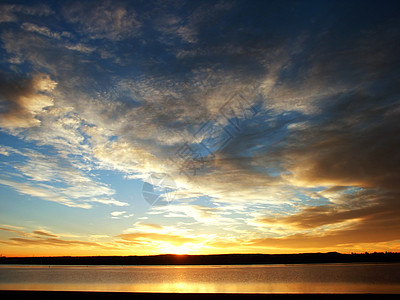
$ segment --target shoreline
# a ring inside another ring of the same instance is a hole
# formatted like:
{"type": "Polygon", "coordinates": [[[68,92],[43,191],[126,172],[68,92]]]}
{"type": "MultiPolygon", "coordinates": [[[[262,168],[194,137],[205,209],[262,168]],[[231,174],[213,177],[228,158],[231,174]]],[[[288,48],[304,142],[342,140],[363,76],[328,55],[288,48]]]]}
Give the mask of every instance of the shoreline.
{"type": "Polygon", "coordinates": [[[400,262],[400,253],[376,253],[350,254],[343,254],[335,252],[329,252],[327,253],[311,253],[289,254],[230,254],[208,255],[179,255],[169,254],[145,256],[67,256],[45,257],[0,257],[0,265],[122,265],[142,266],[145,265],[242,265],[258,265],[281,264],[306,264],[329,263],[391,263],[400,262]]]}

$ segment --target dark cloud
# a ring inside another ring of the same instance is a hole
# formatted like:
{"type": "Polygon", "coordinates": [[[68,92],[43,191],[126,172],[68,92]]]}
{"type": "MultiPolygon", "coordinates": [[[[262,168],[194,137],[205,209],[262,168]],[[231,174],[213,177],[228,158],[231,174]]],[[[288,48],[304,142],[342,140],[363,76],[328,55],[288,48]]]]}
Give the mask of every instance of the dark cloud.
{"type": "Polygon", "coordinates": [[[13,4],[0,4],[0,9],[2,13],[0,17],[0,22],[17,22],[19,18],[17,18],[21,15],[26,17],[26,15],[31,16],[46,16],[50,15],[54,13],[51,8],[44,4],[25,5],[13,4]]]}
{"type": "Polygon", "coordinates": [[[73,2],[68,2],[64,9],[64,15],[69,22],[79,24],[80,29],[83,34],[89,34],[91,38],[100,39],[105,38],[113,40],[119,40],[132,37],[138,34],[141,25],[134,10],[128,7],[124,1],[104,1],[100,2],[96,1],[81,2],[75,1],[73,2]]]}
{"type": "MultiPolygon", "coordinates": [[[[300,213],[278,218],[268,217],[260,219],[259,221],[266,224],[286,224],[301,229],[312,229],[327,225],[332,225],[347,221],[356,221],[357,225],[351,224],[356,228],[362,223],[373,219],[391,215],[391,217],[384,220],[385,226],[390,227],[390,223],[397,223],[400,219],[400,217],[396,217],[395,212],[400,210],[400,206],[398,203],[399,194],[388,193],[384,193],[373,190],[364,190],[356,192],[339,194],[334,195],[336,204],[329,204],[304,208],[300,213]]],[[[382,227],[377,227],[376,230],[382,230],[382,227]]]]}
{"type": "Polygon", "coordinates": [[[297,132],[289,138],[290,145],[285,151],[289,162],[287,167],[294,172],[294,180],[315,185],[351,185],[368,188],[378,188],[399,191],[400,174],[396,171],[400,168],[400,158],[398,150],[400,146],[399,133],[400,135],[399,118],[399,104],[388,97],[373,97],[357,94],[346,96],[343,101],[338,100],[336,106],[331,105],[325,116],[303,131],[297,132]]]}
{"type": "Polygon", "coordinates": [[[37,74],[31,78],[22,78],[9,75],[11,74],[0,73],[0,115],[1,119],[0,124],[1,127],[10,129],[15,128],[23,128],[35,126],[40,124],[39,120],[35,118],[35,115],[41,112],[43,108],[53,105],[52,99],[44,93],[51,91],[56,86],[55,82],[51,80],[49,76],[45,74],[37,74]]]}
{"type": "MultiPolygon", "coordinates": [[[[348,220],[355,218],[359,218],[352,226],[347,225],[345,229],[332,229],[319,233],[318,229],[311,233],[301,233],[289,235],[281,238],[269,238],[252,240],[250,244],[254,246],[293,248],[299,249],[302,248],[318,248],[322,247],[326,248],[333,249],[346,244],[371,243],[375,243],[398,240],[399,224],[399,208],[393,209],[387,206],[385,209],[376,208],[375,212],[371,209],[357,210],[344,213],[323,213],[317,209],[309,215],[308,214],[312,209],[306,212],[293,217],[291,221],[295,221],[298,217],[298,222],[308,226],[313,222],[313,226],[321,225],[327,222],[333,222],[348,220]],[[328,221],[322,221],[325,217],[328,221]]],[[[391,203],[397,205],[397,203],[391,203]]]]}

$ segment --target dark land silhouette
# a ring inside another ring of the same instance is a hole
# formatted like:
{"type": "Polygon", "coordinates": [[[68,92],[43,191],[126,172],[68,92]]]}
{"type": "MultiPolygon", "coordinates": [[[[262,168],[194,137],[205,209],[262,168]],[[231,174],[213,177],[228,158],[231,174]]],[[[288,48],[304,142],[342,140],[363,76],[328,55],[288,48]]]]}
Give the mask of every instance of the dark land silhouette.
{"type": "MultiPolygon", "coordinates": [[[[4,291],[0,290],[0,295],[1,299],[16,299],[19,297],[23,297],[29,299],[85,299],[83,300],[94,299],[98,300],[101,299],[130,299],[128,300],[147,299],[156,300],[154,299],[166,300],[170,299],[177,300],[185,300],[189,299],[194,300],[200,300],[205,299],[209,300],[214,299],[257,299],[280,300],[287,299],[328,300],[334,300],[339,299],[343,300],[348,299],[355,300],[355,294],[320,294],[316,293],[312,294],[284,294],[280,293],[268,294],[245,294],[223,293],[149,293],[127,292],[89,292],[67,291],[27,291],[23,290],[19,291],[4,291]]],[[[393,294],[360,294],[361,298],[370,300],[375,299],[381,300],[384,299],[398,299],[399,295],[393,294]]]]}
{"type": "Polygon", "coordinates": [[[400,253],[389,252],[381,253],[362,253],[344,254],[336,252],[329,252],[327,253],[311,253],[289,254],[232,254],[210,255],[176,255],[172,254],[143,256],[70,256],[44,257],[0,257],[0,264],[27,264],[50,265],[225,265],[248,264],[296,264],[319,263],[331,263],[388,262],[400,262],[400,253]]]}

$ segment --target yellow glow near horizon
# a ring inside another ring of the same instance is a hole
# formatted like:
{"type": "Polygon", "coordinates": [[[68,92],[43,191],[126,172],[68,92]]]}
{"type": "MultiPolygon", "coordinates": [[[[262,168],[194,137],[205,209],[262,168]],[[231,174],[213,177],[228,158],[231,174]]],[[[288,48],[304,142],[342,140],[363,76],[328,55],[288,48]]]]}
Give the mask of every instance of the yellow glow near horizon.
{"type": "Polygon", "coordinates": [[[201,251],[203,248],[203,244],[199,244],[187,243],[177,246],[172,245],[168,243],[165,243],[164,245],[160,247],[160,252],[163,253],[174,254],[178,255],[191,254],[200,254],[203,252],[201,251]]]}

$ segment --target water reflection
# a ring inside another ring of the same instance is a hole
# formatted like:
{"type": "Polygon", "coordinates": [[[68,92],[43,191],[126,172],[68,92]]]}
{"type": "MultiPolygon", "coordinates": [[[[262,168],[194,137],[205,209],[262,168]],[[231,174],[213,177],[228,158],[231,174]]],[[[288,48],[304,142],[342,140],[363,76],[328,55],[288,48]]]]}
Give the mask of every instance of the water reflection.
{"type": "Polygon", "coordinates": [[[0,266],[0,289],[27,290],[109,291],[205,293],[346,293],[400,293],[400,264],[316,264],[312,265],[265,265],[243,266],[50,266],[0,266]]]}

